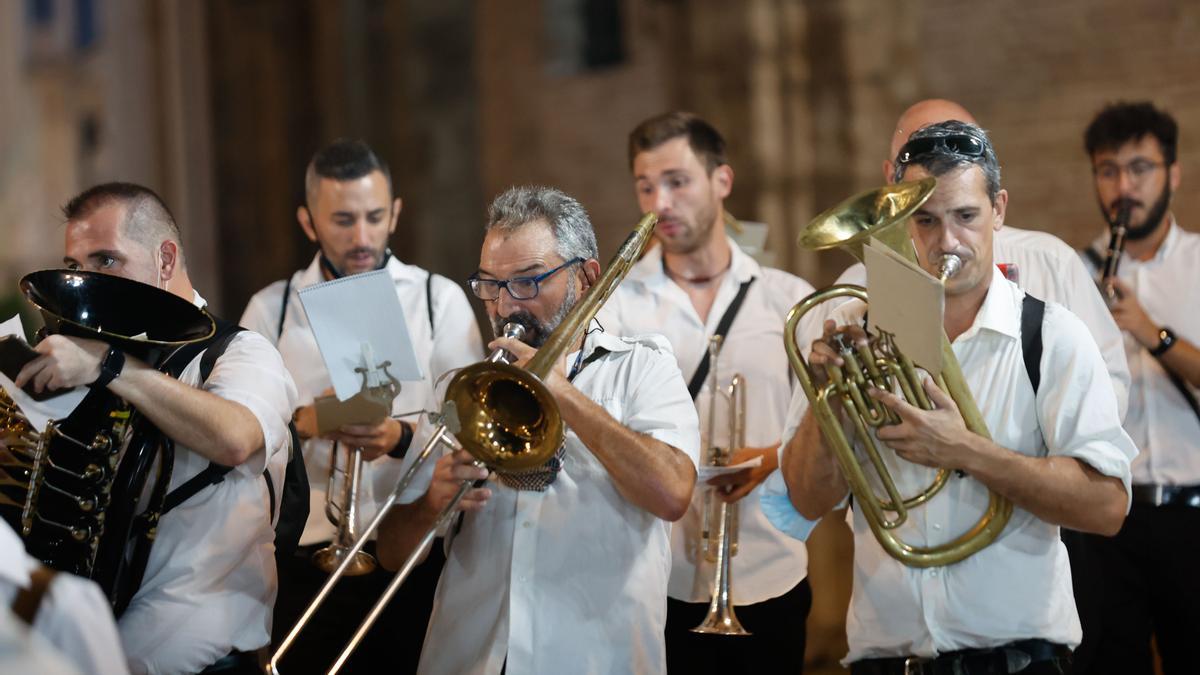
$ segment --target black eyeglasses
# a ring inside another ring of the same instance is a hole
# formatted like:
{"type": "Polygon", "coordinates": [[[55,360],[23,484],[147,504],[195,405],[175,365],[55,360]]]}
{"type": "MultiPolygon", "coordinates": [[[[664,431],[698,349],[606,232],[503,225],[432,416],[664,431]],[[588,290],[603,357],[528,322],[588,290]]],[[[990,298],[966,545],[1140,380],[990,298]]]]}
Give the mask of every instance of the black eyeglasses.
{"type": "Polygon", "coordinates": [[[585,261],[583,257],[576,257],[550,270],[536,276],[516,277],[506,280],[484,279],[479,278],[477,273],[471,275],[468,279],[468,285],[475,296],[486,301],[494,301],[498,299],[502,288],[506,288],[513,299],[520,300],[527,300],[537,297],[540,283],[544,281],[563,269],[585,261]]]}
{"type": "Polygon", "coordinates": [[[956,134],[937,137],[928,137],[911,140],[902,147],[896,159],[898,164],[906,164],[923,155],[929,154],[937,150],[969,157],[978,157],[984,155],[985,147],[981,140],[972,136],[964,134],[956,134]]]}

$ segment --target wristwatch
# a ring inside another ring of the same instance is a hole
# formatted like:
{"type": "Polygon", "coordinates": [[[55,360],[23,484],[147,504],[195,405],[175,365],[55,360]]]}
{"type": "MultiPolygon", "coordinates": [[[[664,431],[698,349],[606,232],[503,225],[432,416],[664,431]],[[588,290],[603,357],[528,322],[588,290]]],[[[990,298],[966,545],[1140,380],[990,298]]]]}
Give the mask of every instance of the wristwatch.
{"type": "Polygon", "coordinates": [[[403,459],[413,439],[414,433],[412,426],[408,423],[404,421],[400,421],[401,429],[401,435],[395,447],[387,453],[391,458],[403,459]]]}
{"type": "Polygon", "coordinates": [[[100,364],[100,373],[96,380],[91,383],[89,387],[95,389],[101,389],[105,387],[120,375],[125,364],[125,356],[123,352],[115,347],[109,347],[100,364]]]}
{"type": "Polygon", "coordinates": [[[1176,337],[1173,331],[1166,327],[1161,327],[1158,333],[1159,337],[1159,342],[1149,353],[1155,357],[1159,357],[1170,349],[1176,343],[1176,337]]]}

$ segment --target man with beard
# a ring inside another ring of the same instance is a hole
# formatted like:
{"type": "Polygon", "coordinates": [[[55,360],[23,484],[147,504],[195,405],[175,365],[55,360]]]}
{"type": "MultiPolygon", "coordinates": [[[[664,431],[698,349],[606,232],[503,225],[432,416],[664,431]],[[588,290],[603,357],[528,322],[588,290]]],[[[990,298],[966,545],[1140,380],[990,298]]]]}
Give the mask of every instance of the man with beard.
{"type": "MultiPolygon", "coordinates": [[[[687,511],[696,477],[699,437],[696,413],[668,343],[659,336],[618,337],[601,331],[583,336],[544,379],[567,428],[565,444],[543,466],[516,475],[499,471],[489,486],[472,489],[458,506],[465,514],[448,534],[446,561],[421,658],[421,674],[494,675],[501,673],[665,673],[663,636],[670,557],[669,527],[687,511]]],[[[541,187],[518,187],[501,194],[491,206],[478,271],[469,278],[472,290],[484,303],[497,335],[509,321],[525,327],[524,343],[510,338],[493,339],[488,349],[506,348],[523,367],[601,274],[593,229],[580,203],[559,191],[541,187]]],[[[408,496],[414,502],[394,510],[384,521],[379,539],[381,563],[394,568],[409,556],[463,481],[487,479],[488,471],[475,467],[468,452],[459,451],[426,464],[408,496]]]]}
{"type": "Polygon", "coordinates": [[[704,438],[704,448],[728,448],[730,465],[759,459],[760,465],[714,478],[697,490],[687,515],[672,530],[672,561],[666,634],[668,666],[672,672],[725,673],[772,670],[780,660],[804,651],[806,621],[811,605],[805,545],[772,527],[759,508],[759,485],[776,470],[780,436],[794,385],[783,344],[783,325],[791,305],[814,290],[805,280],[780,270],[762,267],[726,234],[723,203],[733,187],[733,171],[726,160],[724,139],[713,126],[691,113],[669,112],[643,121],[629,134],[628,153],[640,210],[658,215],[658,246],[648,252],[618,288],[600,316],[601,325],[621,333],[662,332],[670,341],[699,413],[702,430],[715,429],[714,438],[704,438]],[[736,554],[731,561],[731,597],[740,623],[750,635],[736,638],[692,632],[708,615],[716,566],[702,533],[705,508],[714,519],[716,499],[738,509],[736,554]],[[745,430],[747,447],[729,448],[728,422],[733,405],[723,393],[736,373],[745,379],[745,430]],[[708,345],[719,334],[723,343],[715,362],[710,362],[708,345]],[[715,369],[717,386],[715,411],[710,375],[715,369]]]}
{"type": "MultiPolygon", "coordinates": [[[[1151,634],[1155,636],[1164,674],[1195,672],[1195,645],[1200,639],[1200,580],[1195,573],[1195,562],[1200,556],[1200,408],[1196,404],[1200,375],[1200,313],[1200,236],[1182,230],[1170,211],[1171,197],[1180,184],[1181,172],[1177,159],[1178,128],[1174,119],[1148,102],[1111,104],[1098,114],[1085,132],[1085,145],[1093,167],[1096,194],[1104,218],[1112,227],[1123,200],[1132,206],[1116,278],[1110,280],[1117,296],[1111,305],[1112,316],[1123,332],[1132,379],[1129,411],[1124,424],[1142,452],[1133,465],[1132,509],[1120,533],[1112,539],[1094,538],[1105,576],[1101,635],[1094,672],[1152,673],[1151,634]]],[[[1107,250],[1108,232],[1083,253],[1099,274],[1107,250]]]]}
{"type": "MultiPolygon", "coordinates": [[[[855,538],[853,590],[847,624],[850,672],[856,675],[903,673],[1010,673],[1059,675],[1070,668],[1070,651],[1082,637],[1059,526],[1106,534],[1116,533],[1126,513],[1130,462],[1137,450],[1119,424],[1115,393],[1095,343],[1080,320],[1058,303],[1037,301],[1006,279],[993,263],[993,233],[1002,227],[1009,195],[1000,186],[999,164],[988,137],[978,126],[954,121],[927,126],[915,132],[900,151],[897,173],[901,181],[937,177],[937,189],[907,222],[921,268],[935,275],[948,254],[961,260],[961,269],[946,282],[943,327],[991,438],[968,430],[955,400],[926,377],[922,385],[933,409],[916,408],[892,392],[869,388],[868,395],[894,411],[901,420],[869,432],[892,450],[880,454],[902,495],[914,495],[930,485],[938,468],[950,472],[946,485],[891,532],[908,545],[933,548],[951,543],[975,526],[993,493],[1010,501],[1014,509],[1002,532],[985,547],[956,563],[931,567],[911,566],[889,555],[874,535],[856,496],[851,523],[855,538]]],[[[785,497],[795,513],[792,531],[801,536],[847,497],[849,485],[806,400],[789,420],[781,466],[785,497]]],[[[865,304],[854,300],[839,307],[812,345],[810,368],[823,380],[826,365],[844,366],[854,348],[866,348],[865,304]]]]}
{"type": "MultiPolygon", "coordinates": [[[[299,405],[292,416],[301,439],[311,492],[310,513],[296,554],[279,561],[280,587],[273,627],[276,644],[286,635],[328,576],[310,562],[312,555],[329,544],[337,532],[325,510],[330,462],[337,455],[339,467],[346,468],[349,451],[361,447],[364,461],[359,490],[360,520],[368,522],[399,480],[400,461],[410,444],[415,420],[386,419],[376,425],[350,425],[318,436],[313,400],[330,392],[331,382],[297,292],[330,279],[384,269],[393,280],[425,381],[405,383],[393,405],[393,413],[437,409],[439,401],[433,385],[444,372],[478,361],[483,353],[478,327],[464,292],[452,281],[395,258],[388,247],[388,238],[397,225],[402,203],[393,193],[388,166],[362,141],[338,140],[317,152],[308,165],[305,178],[306,204],[297,207],[297,219],[305,235],[320,248],[308,267],[259,291],[247,305],[240,324],[260,333],[277,346],[299,389],[299,405]]],[[[344,579],[286,655],[281,670],[303,670],[338,653],[353,633],[353,624],[344,618],[364,616],[391,576],[378,569],[366,575],[344,579]]],[[[436,557],[420,570],[360,650],[356,660],[391,666],[401,673],[413,669],[440,562],[436,557]]]]}

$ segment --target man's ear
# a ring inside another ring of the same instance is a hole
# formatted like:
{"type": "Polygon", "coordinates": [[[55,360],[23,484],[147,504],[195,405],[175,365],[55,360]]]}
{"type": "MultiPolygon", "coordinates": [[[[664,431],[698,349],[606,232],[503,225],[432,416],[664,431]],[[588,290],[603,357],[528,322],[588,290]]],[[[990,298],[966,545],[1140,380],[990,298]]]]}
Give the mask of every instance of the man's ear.
{"type": "Polygon", "coordinates": [[[302,230],[310,241],[317,243],[318,241],[315,230],[315,226],[312,220],[311,212],[306,205],[297,206],[296,216],[302,230]]]}
{"type": "Polygon", "coordinates": [[[170,240],[164,240],[159,246],[158,250],[159,254],[159,268],[157,271],[164,281],[169,281],[180,267],[179,252],[179,246],[177,242],[170,240]]]}
{"type": "Polygon", "coordinates": [[[583,291],[587,291],[595,284],[602,274],[600,263],[595,259],[588,259],[581,264],[583,275],[583,291]]]}
{"type": "Polygon", "coordinates": [[[999,231],[1003,225],[1004,220],[1006,213],[1008,198],[1008,194],[1005,189],[1001,189],[997,194],[993,206],[995,217],[994,230],[999,231]]]}
{"type": "Polygon", "coordinates": [[[393,205],[391,217],[391,221],[389,225],[389,234],[394,233],[398,223],[398,219],[402,209],[402,198],[396,197],[393,201],[393,205]]]}
{"type": "Polygon", "coordinates": [[[724,164],[717,167],[713,170],[712,177],[713,184],[718,198],[723,199],[727,198],[731,192],[734,180],[734,173],[731,166],[724,164]]]}

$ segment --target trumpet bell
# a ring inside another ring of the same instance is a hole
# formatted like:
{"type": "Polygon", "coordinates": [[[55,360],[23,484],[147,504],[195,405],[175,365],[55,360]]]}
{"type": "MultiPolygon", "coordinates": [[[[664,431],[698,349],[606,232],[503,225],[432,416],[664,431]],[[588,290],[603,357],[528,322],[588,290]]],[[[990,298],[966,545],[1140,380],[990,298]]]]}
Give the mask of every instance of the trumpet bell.
{"type": "MultiPolygon", "coordinates": [[[[312,557],[312,563],[328,575],[338,568],[346,557],[346,553],[351,549],[333,543],[315,552],[312,557]]],[[[376,568],[376,562],[370,554],[360,550],[353,556],[353,561],[343,573],[344,576],[359,576],[368,574],[376,568]]]]}
{"type": "Polygon", "coordinates": [[[490,466],[508,471],[520,471],[536,468],[549,460],[563,443],[565,432],[560,413],[551,393],[537,377],[526,370],[502,362],[482,362],[464,368],[458,372],[448,385],[445,398],[457,415],[459,428],[456,434],[459,443],[474,457],[490,466]]]}

